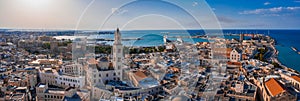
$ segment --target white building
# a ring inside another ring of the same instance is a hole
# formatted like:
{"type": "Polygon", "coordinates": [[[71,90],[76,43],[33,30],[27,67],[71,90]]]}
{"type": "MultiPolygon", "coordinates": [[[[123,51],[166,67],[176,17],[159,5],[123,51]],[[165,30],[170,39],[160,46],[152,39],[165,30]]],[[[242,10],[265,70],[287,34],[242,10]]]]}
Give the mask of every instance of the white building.
{"type": "Polygon", "coordinates": [[[132,97],[136,97],[141,96],[147,94],[151,95],[152,94],[156,94],[162,91],[162,86],[157,86],[153,87],[153,85],[158,85],[158,82],[151,82],[154,80],[145,78],[143,79],[137,80],[134,78],[136,82],[133,81],[134,84],[129,83],[131,82],[126,82],[127,86],[121,85],[124,83],[125,79],[128,75],[125,73],[130,73],[131,71],[124,72],[126,68],[126,67],[123,63],[123,57],[124,59],[123,52],[123,47],[121,43],[121,37],[119,29],[118,28],[115,32],[115,40],[113,46],[113,58],[111,62],[110,63],[109,58],[105,57],[100,58],[99,60],[91,59],[87,61],[87,74],[86,72],[87,78],[87,85],[90,85],[92,89],[92,95],[91,99],[94,100],[100,100],[98,99],[107,100],[113,100],[111,99],[119,96],[125,99],[125,100],[134,99],[136,99],[132,97]]]}
{"type": "Polygon", "coordinates": [[[50,68],[45,68],[41,70],[40,69],[39,77],[40,75],[41,82],[49,85],[53,85],[61,87],[76,87],[80,88],[84,86],[85,82],[85,77],[83,76],[66,75],[64,75],[60,73],[54,69],[50,68]]]}
{"type": "Polygon", "coordinates": [[[239,49],[236,48],[232,50],[230,54],[230,61],[234,62],[238,62],[241,61],[242,57],[242,51],[239,49]]]}
{"type": "Polygon", "coordinates": [[[82,65],[80,64],[66,64],[68,65],[63,65],[61,69],[60,70],[63,74],[78,75],[83,76],[84,74],[84,69],[82,65]]]}
{"type": "Polygon", "coordinates": [[[75,88],[70,87],[66,89],[54,88],[48,88],[48,85],[46,84],[41,84],[41,83],[37,85],[36,90],[36,100],[39,101],[89,101],[89,99],[90,101],[89,92],[83,89],[79,90],[73,89],[75,88]]]}
{"type": "Polygon", "coordinates": [[[117,75],[121,75],[120,72],[115,71],[113,67],[112,63],[111,63],[106,59],[102,58],[99,60],[91,59],[87,62],[88,64],[87,78],[87,81],[86,81],[89,86],[104,86],[106,82],[108,82],[110,80],[120,80],[120,77],[117,75]]]}
{"type": "Polygon", "coordinates": [[[113,58],[111,63],[109,60],[110,59],[106,57],[102,57],[102,58],[98,60],[92,59],[87,60],[87,66],[86,70],[87,74],[87,84],[90,86],[94,86],[98,85],[103,86],[107,81],[112,80],[122,80],[123,74],[123,67],[124,69],[123,62],[124,58],[123,53],[123,46],[121,42],[121,35],[119,29],[117,29],[114,34],[114,38],[115,40],[113,46],[113,58]]]}
{"type": "Polygon", "coordinates": [[[123,46],[121,42],[121,35],[119,29],[117,29],[114,34],[114,38],[115,40],[113,46],[113,58],[111,62],[110,63],[109,58],[105,57],[103,57],[98,60],[93,59],[89,59],[87,62],[87,66],[86,70],[87,77],[86,79],[87,85],[92,87],[93,88],[92,93],[92,98],[94,98],[100,94],[96,92],[96,89],[99,89],[105,86],[106,83],[111,80],[117,81],[121,81],[123,76],[123,67],[124,69],[123,62],[124,58],[123,53],[123,46]]]}

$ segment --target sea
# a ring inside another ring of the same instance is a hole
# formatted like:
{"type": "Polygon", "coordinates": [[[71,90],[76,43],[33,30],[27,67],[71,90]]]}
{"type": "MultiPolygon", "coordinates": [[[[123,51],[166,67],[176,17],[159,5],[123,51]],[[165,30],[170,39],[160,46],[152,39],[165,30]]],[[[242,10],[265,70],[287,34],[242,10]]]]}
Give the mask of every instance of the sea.
{"type": "MultiPolygon", "coordinates": [[[[270,36],[276,40],[276,44],[275,46],[276,48],[279,52],[278,56],[278,60],[284,65],[295,70],[300,71],[300,54],[293,50],[292,47],[296,48],[299,53],[300,51],[300,30],[285,30],[273,29],[269,30],[255,29],[250,29],[252,30],[247,29],[231,30],[228,29],[224,30],[213,31],[209,30],[133,30],[121,31],[122,39],[125,39],[121,42],[126,46],[141,46],[145,47],[152,46],[159,46],[164,44],[164,43],[163,39],[166,34],[168,40],[177,40],[177,37],[181,37],[184,42],[194,43],[199,42],[206,42],[210,41],[204,38],[192,38],[188,36],[193,36],[210,35],[215,34],[217,33],[208,33],[211,32],[218,32],[217,34],[220,35],[220,32],[219,34],[220,31],[223,36],[221,36],[227,39],[239,39],[239,36],[235,35],[231,35],[234,34],[241,34],[239,33],[248,34],[262,34],[270,36]]],[[[114,36],[114,34],[101,34],[93,36],[93,38],[100,38],[113,40],[114,36]]],[[[113,44],[113,41],[98,41],[98,43],[105,44],[109,44],[109,45],[113,44]]],[[[249,39],[252,37],[245,37],[245,39],[249,39]]]]}

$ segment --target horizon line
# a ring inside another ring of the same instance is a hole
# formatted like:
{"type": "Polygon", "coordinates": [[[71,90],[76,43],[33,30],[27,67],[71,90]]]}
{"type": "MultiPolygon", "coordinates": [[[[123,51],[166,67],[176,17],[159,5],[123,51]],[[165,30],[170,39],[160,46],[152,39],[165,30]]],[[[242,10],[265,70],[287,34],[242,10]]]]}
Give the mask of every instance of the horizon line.
{"type": "MultiPolygon", "coordinates": [[[[194,28],[180,29],[173,28],[169,29],[122,29],[120,30],[127,31],[135,31],[152,30],[300,30],[300,28],[219,28],[221,29],[217,28],[204,28],[206,29],[198,28],[194,28]]],[[[54,29],[48,28],[50,29],[34,28],[1,28],[0,26],[0,30],[15,30],[20,31],[24,30],[31,31],[113,31],[116,29],[104,29],[102,30],[98,29],[100,30],[94,29],[70,29],[72,28],[68,29],[54,29]]]]}

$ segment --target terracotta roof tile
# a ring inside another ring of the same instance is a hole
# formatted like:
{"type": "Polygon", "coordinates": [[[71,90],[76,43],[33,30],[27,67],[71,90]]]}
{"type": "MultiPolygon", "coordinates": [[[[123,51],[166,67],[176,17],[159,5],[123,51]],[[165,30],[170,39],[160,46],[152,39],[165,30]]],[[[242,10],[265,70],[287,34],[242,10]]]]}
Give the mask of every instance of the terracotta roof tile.
{"type": "Polygon", "coordinates": [[[232,50],[232,48],[214,48],[213,51],[216,52],[224,52],[225,50],[226,53],[230,53],[232,50]]]}
{"type": "Polygon", "coordinates": [[[95,59],[90,59],[89,58],[88,63],[93,64],[98,64],[97,60],[95,59]]]}
{"type": "Polygon", "coordinates": [[[242,54],[242,59],[246,59],[247,55],[246,54],[242,54]]]}
{"type": "Polygon", "coordinates": [[[232,48],[227,48],[226,51],[230,53],[232,50],[232,48]]]}
{"type": "Polygon", "coordinates": [[[142,80],[148,77],[141,71],[139,70],[134,73],[137,80],[138,81],[142,80]]]}
{"type": "Polygon", "coordinates": [[[265,85],[267,89],[271,95],[271,96],[275,96],[285,91],[284,89],[278,81],[273,78],[269,79],[269,80],[265,82],[265,85]]]}
{"type": "Polygon", "coordinates": [[[237,65],[241,66],[243,64],[240,62],[230,62],[230,61],[226,63],[229,65],[237,65]]]}
{"type": "Polygon", "coordinates": [[[299,82],[300,82],[300,77],[298,76],[291,76],[292,78],[299,82]]]}
{"type": "Polygon", "coordinates": [[[170,67],[171,70],[175,72],[178,72],[180,70],[178,68],[174,67],[170,67]]]}

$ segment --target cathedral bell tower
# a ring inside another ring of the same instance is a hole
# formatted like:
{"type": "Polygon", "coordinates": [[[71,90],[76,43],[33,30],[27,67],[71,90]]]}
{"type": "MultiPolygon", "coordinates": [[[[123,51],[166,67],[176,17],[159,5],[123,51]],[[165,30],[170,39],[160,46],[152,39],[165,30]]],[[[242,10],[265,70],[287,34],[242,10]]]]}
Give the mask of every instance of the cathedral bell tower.
{"type": "Polygon", "coordinates": [[[117,28],[117,29],[114,33],[114,37],[113,52],[113,61],[112,61],[115,72],[120,79],[121,80],[122,80],[122,76],[123,76],[122,72],[123,62],[123,46],[121,42],[122,41],[121,38],[121,34],[119,30],[119,28],[117,28]]]}

